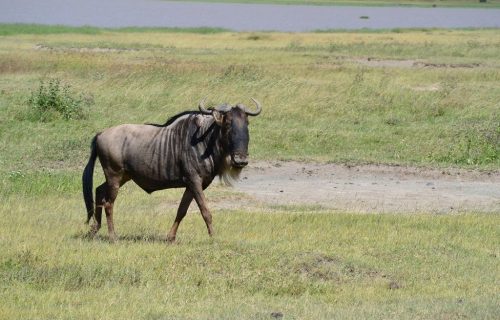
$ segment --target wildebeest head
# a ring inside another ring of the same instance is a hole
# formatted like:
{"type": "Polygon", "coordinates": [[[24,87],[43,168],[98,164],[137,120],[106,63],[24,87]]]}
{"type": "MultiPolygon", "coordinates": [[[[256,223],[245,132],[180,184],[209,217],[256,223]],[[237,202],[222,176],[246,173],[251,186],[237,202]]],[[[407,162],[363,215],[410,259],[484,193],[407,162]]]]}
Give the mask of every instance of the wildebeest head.
{"type": "Polygon", "coordinates": [[[252,98],[252,101],[256,104],[257,108],[255,111],[252,111],[242,104],[238,104],[235,106],[231,106],[226,104],[206,109],[204,106],[204,100],[200,101],[199,110],[204,114],[209,114],[213,116],[217,125],[221,127],[223,147],[230,156],[231,160],[230,166],[234,168],[244,168],[248,163],[248,145],[249,141],[248,124],[248,116],[255,116],[259,115],[262,109],[260,103],[252,98]]]}

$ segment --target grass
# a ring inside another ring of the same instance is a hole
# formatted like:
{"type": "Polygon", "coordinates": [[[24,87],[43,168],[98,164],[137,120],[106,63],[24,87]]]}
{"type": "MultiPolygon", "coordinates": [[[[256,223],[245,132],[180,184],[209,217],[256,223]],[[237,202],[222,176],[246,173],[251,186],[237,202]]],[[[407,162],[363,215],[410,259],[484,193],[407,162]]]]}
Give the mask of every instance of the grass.
{"type": "MultiPolygon", "coordinates": [[[[262,101],[263,113],[251,121],[251,159],[287,159],[328,162],[377,163],[462,168],[499,171],[500,165],[500,88],[500,35],[497,30],[402,30],[367,32],[328,32],[304,34],[266,33],[207,33],[158,30],[95,30],[91,32],[54,27],[30,33],[28,26],[0,26],[0,243],[0,319],[138,318],[142,319],[271,318],[283,314],[283,319],[344,318],[495,318],[499,311],[498,291],[499,215],[472,212],[458,215],[356,215],[306,207],[214,210],[215,239],[208,239],[202,220],[194,207],[179,229],[177,245],[166,245],[162,240],[171,223],[182,191],[174,190],[147,195],[131,184],[124,186],[117,203],[115,224],[120,240],[110,245],[104,231],[95,239],[88,239],[79,176],[88,157],[90,138],[103,128],[122,123],[163,122],[176,112],[195,108],[201,97],[208,96],[210,103],[262,101]],[[85,118],[43,122],[28,118],[30,94],[39,87],[40,81],[58,78],[76,93],[89,93],[95,101],[85,118]]],[[[220,198],[236,203],[243,196],[215,185],[207,191],[210,205],[220,198]]]]}
{"type": "Polygon", "coordinates": [[[106,32],[129,33],[145,33],[149,32],[172,33],[192,33],[207,34],[227,32],[227,30],[220,28],[213,28],[207,27],[193,28],[143,27],[137,27],[107,28],[101,28],[89,26],[84,26],[76,27],[72,26],[56,25],[28,24],[0,24],[0,36],[6,36],[24,34],[29,34],[33,35],[40,34],[82,34],[93,35],[102,34],[106,32]]]}
{"type": "Polygon", "coordinates": [[[20,34],[3,37],[0,43],[1,133],[7,143],[0,145],[2,171],[6,173],[17,170],[28,171],[38,168],[65,170],[83,166],[91,137],[104,128],[121,123],[162,122],[178,111],[195,108],[201,97],[208,96],[211,103],[250,103],[250,96],[263,102],[264,114],[251,121],[251,155],[257,159],[285,159],[331,162],[407,164],[421,166],[454,166],[494,170],[500,166],[499,100],[500,94],[497,84],[500,78],[499,36],[497,30],[400,30],[370,33],[327,32],[303,34],[265,33],[222,33],[208,34],[164,32],[118,32],[103,30],[98,34],[20,34]],[[94,104],[85,120],[44,124],[27,121],[29,94],[38,88],[39,81],[57,77],[75,91],[93,97],[94,104]]]}
{"type": "MultiPolygon", "coordinates": [[[[202,219],[193,208],[181,226],[178,244],[166,245],[162,240],[174,216],[174,210],[164,210],[163,203],[175,203],[181,195],[177,190],[148,195],[129,185],[123,191],[117,204],[116,225],[120,240],[114,244],[108,243],[105,232],[95,240],[86,238],[81,199],[78,194],[61,195],[49,190],[39,196],[11,195],[0,207],[1,224],[0,289],[2,319],[63,319],[88,318],[113,319],[117,318],[158,319],[171,318],[194,319],[222,318],[271,319],[271,313],[282,313],[285,319],[378,318],[494,318],[498,312],[498,254],[499,244],[498,215],[468,214],[448,216],[418,215],[365,215],[318,213],[300,209],[294,213],[265,209],[255,212],[228,210],[215,212],[216,237],[209,240],[202,219]]],[[[212,187],[207,195],[212,199],[220,193],[229,194],[224,187],[212,187]]]]}

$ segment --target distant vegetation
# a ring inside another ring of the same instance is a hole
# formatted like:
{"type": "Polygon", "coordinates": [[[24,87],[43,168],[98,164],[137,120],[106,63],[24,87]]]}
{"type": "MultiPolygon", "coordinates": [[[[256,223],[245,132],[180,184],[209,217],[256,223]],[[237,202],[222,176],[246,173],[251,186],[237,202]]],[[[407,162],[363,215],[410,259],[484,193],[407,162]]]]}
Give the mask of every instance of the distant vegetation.
{"type": "Polygon", "coordinates": [[[192,1],[206,2],[250,3],[288,4],[303,5],[328,5],[357,6],[407,6],[430,7],[481,7],[485,8],[492,7],[500,7],[500,0],[372,0],[295,0],[194,0],[192,1]]]}
{"type": "Polygon", "coordinates": [[[39,34],[65,34],[69,33],[94,35],[101,34],[108,31],[128,33],[145,32],[167,32],[184,33],[182,32],[193,33],[208,34],[215,33],[226,32],[229,31],[221,28],[211,28],[207,27],[193,28],[144,27],[133,27],[111,28],[107,29],[88,26],[73,27],[69,26],[59,26],[35,24],[0,24],[0,36],[26,34],[30,34],[34,35],[39,34]]]}

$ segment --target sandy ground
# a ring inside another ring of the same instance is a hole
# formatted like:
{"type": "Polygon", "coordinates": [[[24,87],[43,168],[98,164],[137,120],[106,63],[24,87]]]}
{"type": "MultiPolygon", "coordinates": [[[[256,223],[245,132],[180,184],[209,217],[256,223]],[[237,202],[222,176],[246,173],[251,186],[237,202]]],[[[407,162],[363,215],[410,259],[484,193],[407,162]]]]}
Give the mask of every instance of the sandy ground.
{"type": "MultiPolygon", "coordinates": [[[[240,206],[250,205],[283,206],[298,205],[320,210],[325,209],[347,212],[374,213],[453,213],[466,211],[500,213],[500,171],[492,172],[483,172],[453,169],[425,169],[399,166],[373,165],[350,166],[333,164],[324,164],[293,162],[257,162],[249,165],[242,173],[241,179],[235,186],[236,190],[245,194],[246,199],[242,199],[240,206]]],[[[218,203],[215,207],[227,207],[222,203],[218,203]]]]}

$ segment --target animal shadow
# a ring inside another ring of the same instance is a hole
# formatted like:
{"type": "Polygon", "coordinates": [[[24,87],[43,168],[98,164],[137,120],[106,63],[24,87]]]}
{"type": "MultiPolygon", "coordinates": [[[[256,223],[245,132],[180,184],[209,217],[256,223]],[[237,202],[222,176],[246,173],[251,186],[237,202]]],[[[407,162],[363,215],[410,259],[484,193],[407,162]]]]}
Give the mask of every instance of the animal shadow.
{"type": "MultiPolygon", "coordinates": [[[[155,243],[167,243],[165,235],[153,234],[149,234],[129,234],[117,235],[116,242],[132,242],[155,243]]],[[[72,236],[73,239],[78,239],[87,241],[110,242],[108,243],[114,242],[110,240],[107,234],[94,234],[91,232],[80,232],[72,236]]]]}

